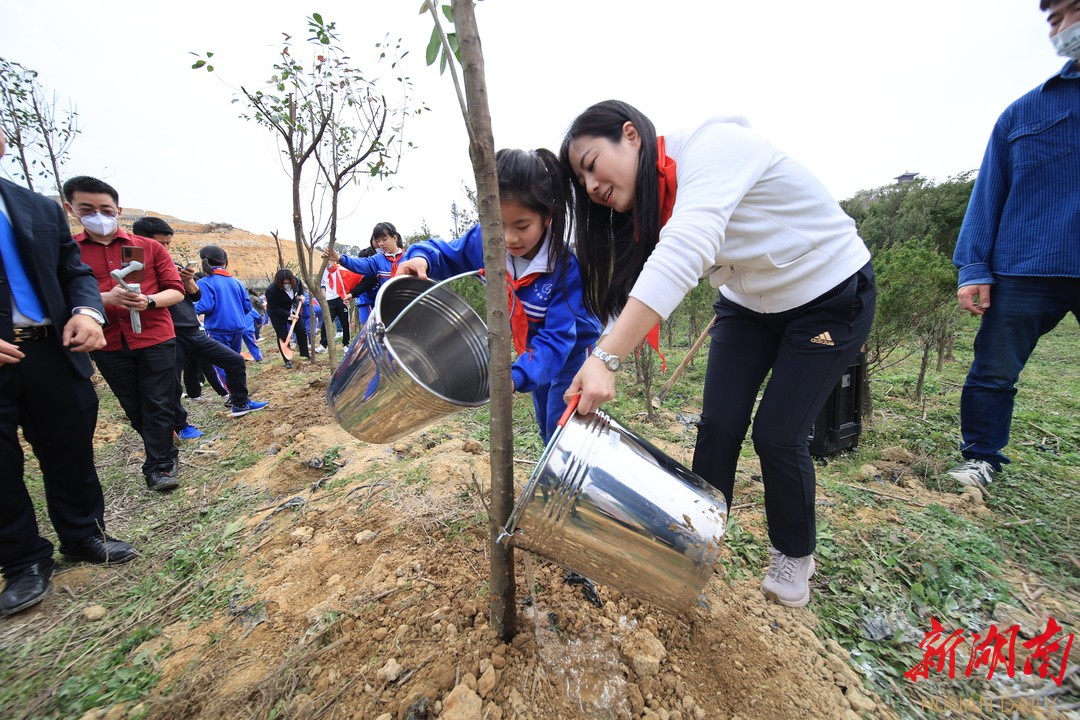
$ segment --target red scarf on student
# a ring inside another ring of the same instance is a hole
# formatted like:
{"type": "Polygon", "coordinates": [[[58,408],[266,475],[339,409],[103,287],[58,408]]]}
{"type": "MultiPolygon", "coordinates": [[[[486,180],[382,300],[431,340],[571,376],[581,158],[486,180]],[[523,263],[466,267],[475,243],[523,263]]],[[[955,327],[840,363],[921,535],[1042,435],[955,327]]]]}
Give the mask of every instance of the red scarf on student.
{"type": "Polygon", "coordinates": [[[229,277],[233,277],[232,273],[229,272],[225,269],[221,267],[214,267],[211,274],[224,276],[229,277]]]}
{"type": "MultiPolygon", "coordinates": [[[[516,296],[516,290],[531,285],[542,273],[532,273],[516,280],[507,272],[506,278],[507,282],[507,297],[511,334],[515,350],[519,355],[527,351],[528,319],[523,306],[516,296]]],[[[486,276],[485,269],[481,268],[478,273],[482,276],[486,276]]]]}
{"type": "MultiPolygon", "coordinates": [[[[659,210],[660,208],[659,224],[661,228],[667,223],[672,214],[677,189],[676,162],[666,154],[665,141],[663,136],[657,136],[657,165],[659,210]]],[[[661,359],[661,372],[666,371],[666,358],[659,350],[659,339],[660,325],[659,323],[646,335],[646,340],[661,359]]]]}
{"type": "Polygon", "coordinates": [[[515,350],[519,355],[524,353],[527,349],[528,319],[523,305],[517,297],[515,292],[520,288],[530,286],[542,273],[533,273],[515,280],[507,273],[508,308],[509,306],[511,332],[515,350]]]}
{"type": "Polygon", "coordinates": [[[387,255],[386,257],[390,259],[391,264],[391,268],[390,275],[392,277],[396,275],[398,264],[404,252],[399,250],[398,253],[392,256],[387,255]]]}

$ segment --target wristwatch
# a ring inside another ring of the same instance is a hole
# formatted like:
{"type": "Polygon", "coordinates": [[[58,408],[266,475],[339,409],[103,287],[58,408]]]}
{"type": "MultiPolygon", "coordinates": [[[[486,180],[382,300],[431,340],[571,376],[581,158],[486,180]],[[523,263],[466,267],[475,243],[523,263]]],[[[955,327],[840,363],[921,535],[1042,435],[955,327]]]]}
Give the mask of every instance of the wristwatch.
{"type": "Polygon", "coordinates": [[[105,320],[101,313],[96,310],[96,309],[88,307],[80,307],[73,310],[72,315],[85,315],[90,317],[95,320],[98,324],[103,326],[105,324],[105,320]]]}
{"type": "Polygon", "coordinates": [[[151,295],[146,295],[147,303],[147,309],[152,309],[156,308],[156,302],[151,295]]]}
{"type": "Polygon", "coordinates": [[[598,358],[605,364],[607,368],[613,372],[617,371],[621,365],[621,361],[618,356],[608,353],[599,347],[595,347],[592,353],[592,356],[598,358]]]}

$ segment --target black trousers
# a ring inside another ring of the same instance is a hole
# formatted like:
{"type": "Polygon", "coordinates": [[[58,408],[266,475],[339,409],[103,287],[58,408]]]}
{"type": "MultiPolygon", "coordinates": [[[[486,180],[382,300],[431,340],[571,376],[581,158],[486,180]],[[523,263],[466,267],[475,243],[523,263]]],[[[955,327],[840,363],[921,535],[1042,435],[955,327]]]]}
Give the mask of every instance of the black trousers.
{"type": "Polygon", "coordinates": [[[183,369],[183,388],[190,398],[199,398],[202,393],[202,386],[204,379],[218,395],[224,396],[229,393],[221,384],[212,364],[203,362],[191,357],[187,357],[183,369]]]}
{"type": "Polygon", "coordinates": [[[82,377],[75,371],[54,336],[19,344],[26,357],[18,363],[0,365],[0,498],[0,568],[5,579],[17,575],[30,565],[53,557],[53,545],[40,535],[33,505],[24,481],[24,457],[17,433],[19,425],[41,466],[47,511],[62,547],[104,531],[104,500],[93,457],[93,435],[97,417],[98,399],[90,380],[82,377]]]}
{"type": "Polygon", "coordinates": [[[175,409],[174,404],[176,377],[176,341],[170,339],[156,345],[136,350],[126,348],[116,351],[96,351],[92,356],[99,370],[122,406],[132,426],[142,437],[146,455],[142,468],[144,476],[155,470],[170,471],[179,452],[173,442],[175,409]]]}
{"type": "Polygon", "coordinates": [[[334,328],[334,323],[335,319],[340,321],[342,329],[342,345],[349,345],[350,341],[349,319],[347,307],[342,298],[335,298],[327,301],[330,313],[329,319],[323,325],[321,331],[321,344],[324,348],[328,345],[327,338],[327,327],[334,328]]]}
{"type": "Polygon", "coordinates": [[[174,427],[178,431],[187,424],[187,412],[181,401],[181,370],[187,367],[192,361],[222,368],[225,376],[225,383],[233,405],[245,405],[248,401],[248,392],[245,360],[239,353],[207,336],[205,332],[189,335],[176,335],[176,353],[175,372],[177,380],[175,388],[175,414],[174,427]]]}
{"type": "Polygon", "coordinates": [[[874,314],[876,289],[870,262],[856,274],[810,303],[784,312],[768,314],[755,313],[720,296],[715,305],[716,323],[710,332],[711,340],[701,414],[692,470],[722,492],[731,506],[740,448],[751,421],[755,400],[766,376],[770,375],[753,420],[752,442],[761,464],[768,532],[774,547],[786,555],[799,558],[813,553],[816,545],[815,470],[808,446],[809,431],[843,373],[854,362],[868,334],[874,314]]]}

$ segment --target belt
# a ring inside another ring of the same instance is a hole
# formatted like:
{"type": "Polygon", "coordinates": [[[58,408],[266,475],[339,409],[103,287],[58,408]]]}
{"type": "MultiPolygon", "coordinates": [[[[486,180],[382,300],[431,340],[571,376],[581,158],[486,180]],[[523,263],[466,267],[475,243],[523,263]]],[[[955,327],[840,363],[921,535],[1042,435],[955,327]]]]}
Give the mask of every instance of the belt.
{"type": "Polygon", "coordinates": [[[22,326],[14,327],[14,342],[19,343],[36,340],[42,340],[49,336],[50,326],[46,325],[38,325],[36,326],[22,326]]]}

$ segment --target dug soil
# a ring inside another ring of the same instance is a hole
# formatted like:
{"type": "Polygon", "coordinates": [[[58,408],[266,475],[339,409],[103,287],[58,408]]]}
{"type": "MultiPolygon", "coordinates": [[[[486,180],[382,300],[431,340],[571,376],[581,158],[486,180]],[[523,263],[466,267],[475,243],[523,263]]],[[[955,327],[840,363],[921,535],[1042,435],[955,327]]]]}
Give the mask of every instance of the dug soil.
{"type": "MultiPolygon", "coordinates": [[[[726,575],[722,561],[696,608],[679,616],[599,585],[599,603],[590,602],[581,586],[564,583],[564,568],[521,551],[516,552],[517,634],[505,644],[488,622],[489,537],[485,515],[490,475],[487,449],[473,438],[476,423],[462,417],[413,434],[392,445],[369,445],[354,439],[334,421],[324,401],[327,364],[287,370],[268,361],[258,375],[258,398],[271,400],[271,409],[230,424],[228,432],[184,451],[183,462],[204,468],[242,444],[261,453],[262,460],[222,483],[260,490],[269,500],[242,522],[237,568],[252,593],[208,624],[174,623],[145,648],[162,652],[161,681],[143,706],[152,718],[484,718],[497,719],[601,718],[740,719],[896,717],[867,693],[840,646],[818,640],[813,612],[770,604],[759,592],[760,574],[726,575]]],[[[515,482],[521,489],[532,465],[522,462],[515,482]]],[[[675,459],[688,464],[685,449],[665,448],[675,459]]],[[[748,508],[747,521],[761,509],[748,508]]]]}

